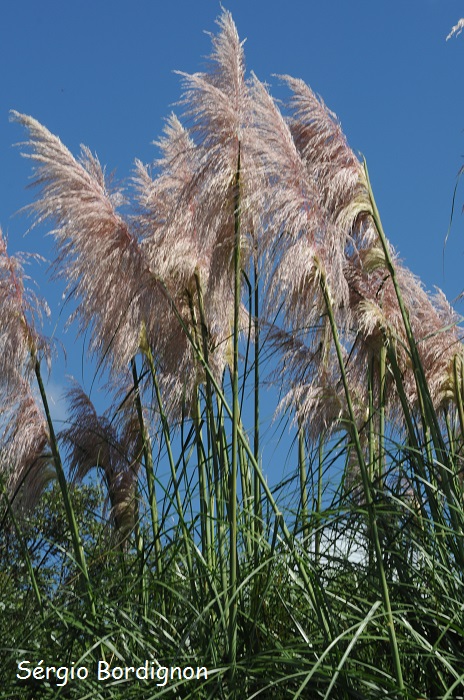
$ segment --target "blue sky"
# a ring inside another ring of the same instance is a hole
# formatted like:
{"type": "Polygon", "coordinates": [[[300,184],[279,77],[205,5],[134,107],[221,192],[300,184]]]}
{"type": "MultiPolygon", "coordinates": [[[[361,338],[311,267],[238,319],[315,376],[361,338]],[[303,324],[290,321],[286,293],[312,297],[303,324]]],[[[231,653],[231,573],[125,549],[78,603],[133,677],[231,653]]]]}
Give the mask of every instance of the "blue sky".
{"type": "MultiPolygon", "coordinates": [[[[418,274],[428,288],[439,285],[452,300],[463,288],[464,221],[460,212],[464,197],[464,179],[457,195],[457,209],[450,237],[443,257],[444,242],[449,222],[453,191],[464,152],[464,95],[461,84],[464,53],[464,35],[445,42],[446,35],[464,13],[464,3],[453,0],[332,0],[325,2],[286,0],[231,0],[223,5],[232,12],[241,37],[246,39],[247,67],[271,85],[272,94],[281,95],[275,72],[303,78],[339,116],[352,148],[365,155],[385,230],[408,267],[418,274]]],[[[151,142],[160,136],[165,118],[180,95],[180,82],[173,70],[201,71],[204,57],[210,52],[210,41],[204,31],[215,31],[215,18],[222,12],[218,1],[160,3],[153,0],[110,1],[20,0],[1,4],[0,23],[0,223],[9,240],[10,252],[29,249],[50,257],[50,242],[39,228],[23,238],[29,223],[25,216],[12,217],[18,209],[32,201],[33,193],[25,189],[31,168],[12,145],[25,137],[21,127],[8,121],[10,108],[33,115],[58,136],[76,154],[84,142],[119,179],[130,177],[134,157],[148,163],[157,156],[151,142]]],[[[47,280],[43,270],[38,273],[41,293],[56,307],[61,292],[47,280]]],[[[68,348],[76,338],[72,329],[63,339],[68,348]]],[[[66,370],[78,376],[81,367],[66,370]]]]}

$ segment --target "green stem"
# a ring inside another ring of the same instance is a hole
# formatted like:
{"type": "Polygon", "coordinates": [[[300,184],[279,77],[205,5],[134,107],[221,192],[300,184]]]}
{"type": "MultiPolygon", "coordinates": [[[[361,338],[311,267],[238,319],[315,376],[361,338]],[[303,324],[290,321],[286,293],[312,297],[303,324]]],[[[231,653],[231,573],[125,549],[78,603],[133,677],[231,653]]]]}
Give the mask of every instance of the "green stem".
{"type": "Polygon", "coordinates": [[[253,513],[253,496],[251,475],[246,454],[240,441],[238,441],[240,473],[242,496],[242,530],[245,541],[248,558],[252,561],[253,553],[253,513]]]}
{"type": "Polygon", "coordinates": [[[460,426],[461,434],[464,435],[464,413],[463,398],[461,382],[459,380],[459,376],[463,377],[463,363],[461,357],[455,356],[453,363],[454,389],[455,397],[455,401],[457,406],[460,426]],[[459,369],[458,366],[458,361],[459,363],[459,369]]]}
{"type": "MultiPolygon", "coordinates": [[[[257,254],[255,250],[254,271],[254,438],[253,451],[256,462],[259,463],[260,436],[260,379],[259,368],[260,349],[259,326],[259,294],[257,254]]],[[[257,567],[259,562],[259,536],[262,532],[262,521],[261,492],[259,479],[255,471],[253,473],[253,492],[254,514],[253,524],[254,544],[254,557],[255,567],[257,567]]]]}
{"type": "Polygon", "coordinates": [[[197,458],[199,477],[200,501],[200,521],[202,552],[210,571],[212,570],[213,562],[213,554],[212,539],[210,531],[211,514],[210,513],[210,503],[206,463],[206,457],[201,422],[201,414],[199,390],[197,387],[193,399],[193,407],[192,416],[196,433],[196,438],[197,458]]]}
{"type": "Polygon", "coordinates": [[[386,359],[387,353],[385,345],[383,343],[380,351],[379,380],[379,387],[380,391],[379,396],[379,442],[378,455],[377,478],[380,491],[383,487],[385,460],[385,418],[386,396],[386,359]]]}
{"type": "Polygon", "coordinates": [[[231,682],[233,687],[234,683],[237,652],[237,613],[238,609],[237,592],[237,481],[238,459],[238,430],[240,418],[239,393],[239,318],[241,298],[241,263],[240,190],[240,171],[241,167],[240,156],[240,143],[238,143],[238,157],[235,181],[234,214],[234,313],[233,336],[233,360],[232,383],[233,408],[232,423],[232,456],[229,499],[230,549],[230,607],[229,630],[229,659],[231,670],[231,682]]]}
{"type": "Polygon", "coordinates": [[[315,540],[315,564],[318,565],[320,560],[320,552],[322,536],[321,523],[322,501],[322,487],[323,465],[323,449],[324,443],[322,435],[319,440],[318,459],[317,495],[316,508],[316,526],[314,538],[315,540]]]}
{"type": "Polygon", "coordinates": [[[303,537],[308,546],[309,544],[309,540],[310,532],[308,520],[308,501],[307,478],[306,456],[305,449],[305,441],[303,424],[299,416],[298,418],[298,463],[300,483],[301,518],[301,522],[303,537]]]}
{"type": "MultiPolygon", "coordinates": [[[[146,574],[147,576],[145,552],[143,534],[140,527],[139,504],[140,498],[137,487],[135,496],[136,500],[136,514],[134,531],[137,557],[139,564],[139,574],[138,587],[139,605],[142,612],[142,619],[147,619],[148,615],[148,600],[146,574]]],[[[165,609],[164,596],[162,596],[162,611],[165,615],[165,609]]],[[[159,566],[157,563],[157,570],[159,573],[159,566]]]]}
{"type": "Polygon", "coordinates": [[[368,399],[369,403],[368,424],[368,453],[369,457],[368,462],[368,470],[369,482],[373,484],[375,475],[374,463],[375,459],[375,439],[374,416],[374,402],[373,398],[374,390],[374,361],[371,360],[368,370],[368,399]]]}
{"type": "Polygon", "coordinates": [[[41,374],[40,363],[34,351],[33,350],[32,355],[34,362],[34,369],[49,430],[50,442],[55,468],[62,496],[73,545],[75,560],[83,578],[85,594],[93,617],[97,615],[84,551],[68,487],[67,481],[58,447],[57,441],[51,416],[47,397],[41,374]]]}
{"type": "Polygon", "coordinates": [[[162,557],[159,526],[157,502],[155,487],[154,468],[152,450],[150,437],[146,428],[140,396],[139,381],[135,359],[133,358],[131,363],[135,394],[135,401],[139,424],[141,432],[143,444],[143,450],[148,492],[150,511],[152,526],[156,568],[158,576],[161,577],[162,573],[162,557]]]}

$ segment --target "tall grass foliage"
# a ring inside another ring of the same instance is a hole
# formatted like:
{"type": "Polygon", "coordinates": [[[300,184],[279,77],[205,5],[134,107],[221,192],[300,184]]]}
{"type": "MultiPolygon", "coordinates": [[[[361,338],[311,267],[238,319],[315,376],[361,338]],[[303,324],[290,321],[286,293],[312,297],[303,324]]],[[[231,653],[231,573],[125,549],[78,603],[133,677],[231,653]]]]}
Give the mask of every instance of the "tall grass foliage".
{"type": "Polygon", "coordinates": [[[431,296],[397,257],[384,232],[365,164],[350,149],[337,118],[303,81],[281,76],[292,95],[286,104],[277,103],[255,75],[246,76],[243,47],[229,12],[221,14],[207,72],[182,75],[181,119],[171,114],[159,143],[160,157],[151,167],[136,161],[128,195],[113,185],[95,156],[84,146],[78,159],[33,117],[11,113],[30,135],[22,153],[31,161],[37,197],[29,207],[35,224],[48,225],[57,245],[53,273],[66,281],[69,304],[109,393],[108,407],[101,416],[81,387],[74,383],[68,391],[69,422],[58,432],[51,417],[42,373],[52,353],[41,331],[40,314],[48,308],[29,291],[21,257],[9,255],[3,235],[0,240],[0,329],[2,541],[1,697],[150,698],[458,698],[464,696],[464,518],[462,485],[464,356],[457,316],[441,293],[431,296]],[[55,678],[17,679],[18,662],[28,659],[32,664],[96,667],[100,659],[114,666],[206,667],[208,676],[193,681],[175,674],[166,684],[123,677],[97,681],[95,672],[60,687],[55,678]],[[265,419],[271,411],[284,424],[287,470],[283,473],[282,444],[273,462],[265,419]]]}

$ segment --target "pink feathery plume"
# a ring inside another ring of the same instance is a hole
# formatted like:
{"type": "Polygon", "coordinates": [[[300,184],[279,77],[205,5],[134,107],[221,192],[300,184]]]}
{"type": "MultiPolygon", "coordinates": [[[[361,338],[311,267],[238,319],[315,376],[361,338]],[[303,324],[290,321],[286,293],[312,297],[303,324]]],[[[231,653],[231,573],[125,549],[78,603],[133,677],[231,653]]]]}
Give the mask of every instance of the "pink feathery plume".
{"type": "MultiPolygon", "coordinates": [[[[205,287],[208,283],[210,261],[204,250],[200,252],[200,238],[198,234],[198,189],[195,184],[198,173],[198,148],[177,118],[172,115],[167,122],[164,137],[157,143],[163,155],[155,164],[157,172],[153,179],[148,168],[137,162],[134,180],[136,186],[139,209],[138,222],[141,234],[141,245],[153,273],[162,280],[172,302],[184,325],[198,342],[199,320],[197,289],[197,277],[205,287]]],[[[189,401],[194,393],[194,388],[204,380],[204,373],[196,358],[194,350],[177,317],[171,310],[164,317],[162,326],[158,331],[156,360],[159,380],[169,401],[168,410],[176,410],[184,397],[189,401]]],[[[224,363],[217,354],[209,358],[210,366],[219,379],[224,368],[224,363]]]]}
{"type": "MultiPolygon", "coordinates": [[[[354,327],[357,333],[354,360],[361,373],[372,361],[377,362],[381,346],[393,345],[411,410],[418,407],[417,388],[404,325],[392,279],[386,267],[382,251],[377,248],[363,249],[361,254],[352,255],[347,264],[346,271],[350,289],[350,303],[354,327]]],[[[453,367],[454,357],[462,355],[462,345],[457,324],[459,320],[441,292],[432,297],[426,291],[418,278],[414,275],[394,256],[395,271],[403,300],[408,310],[409,319],[434,405],[437,410],[445,407],[453,394],[453,367]]],[[[398,415],[398,396],[391,375],[387,379],[387,400],[393,413],[398,415]]]]}
{"type": "MultiPolygon", "coordinates": [[[[219,21],[220,33],[212,37],[213,51],[208,72],[192,75],[182,74],[185,90],[181,101],[189,127],[188,131],[174,115],[168,120],[163,139],[158,144],[163,156],[155,163],[156,173],[152,180],[148,169],[138,164],[136,182],[141,213],[142,246],[153,270],[162,277],[185,323],[193,335],[200,332],[199,289],[202,297],[210,367],[219,380],[230,358],[230,344],[234,305],[233,266],[236,207],[239,201],[241,224],[242,265],[246,266],[249,255],[248,237],[252,237],[253,219],[248,202],[252,165],[248,148],[250,109],[249,93],[244,76],[243,48],[230,14],[225,11],[219,21]]],[[[175,333],[164,339],[172,351],[159,358],[166,378],[184,377],[187,394],[202,380],[203,374],[193,356],[191,348],[175,333]]],[[[247,328],[246,312],[242,311],[241,322],[247,328]]]]}
{"type": "Polygon", "coordinates": [[[430,392],[435,409],[439,411],[457,403],[459,391],[463,392],[456,385],[456,378],[454,370],[454,364],[457,360],[461,368],[464,357],[464,348],[462,342],[462,330],[458,326],[460,319],[442,292],[438,289],[434,295],[427,294],[428,304],[418,304],[411,316],[412,329],[415,336],[430,392]]]}
{"type": "Polygon", "coordinates": [[[287,123],[274,101],[264,86],[255,78],[253,84],[253,96],[256,132],[255,159],[260,163],[268,182],[263,218],[265,229],[262,235],[267,242],[266,263],[268,271],[267,314],[271,324],[276,309],[282,308],[285,318],[285,327],[298,335],[309,348],[310,353],[322,342],[325,350],[329,338],[327,322],[326,306],[321,288],[322,276],[327,280],[336,316],[341,326],[346,325],[346,310],[348,306],[348,289],[343,272],[345,236],[340,237],[337,230],[325,214],[317,184],[311,177],[287,123]]]}
{"type": "MultiPolygon", "coordinates": [[[[350,418],[338,363],[333,347],[327,348],[324,355],[321,343],[317,348],[307,346],[292,333],[280,330],[271,331],[270,340],[277,345],[281,353],[278,374],[285,374],[285,394],[279,404],[278,411],[291,410],[295,415],[295,423],[304,426],[307,435],[316,445],[321,435],[328,437],[336,432],[350,433],[350,418]]],[[[357,427],[361,431],[366,422],[368,404],[365,399],[364,384],[358,383],[358,375],[352,372],[349,355],[345,349],[344,358],[346,364],[352,402],[357,420],[357,427]]]]}
{"type": "MultiPolygon", "coordinates": [[[[157,172],[153,179],[146,167],[138,162],[135,180],[140,210],[139,221],[142,239],[141,244],[151,268],[163,281],[184,324],[194,336],[191,308],[197,296],[195,274],[207,281],[209,270],[209,260],[201,255],[197,224],[198,190],[195,185],[198,169],[198,148],[177,118],[173,114],[166,124],[164,136],[157,144],[163,155],[155,164],[157,172]]],[[[169,387],[168,395],[173,403],[178,403],[183,394],[191,395],[202,373],[195,358],[195,352],[173,313],[164,316],[165,325],[160,330],[158,361],[161,382],[169,387]]]]}
{"type": "Polygon", "coordinates": [[[69,294],[78,305],[71,318],[78,318],[80,331],[90,330],[90,349],[117,370],[122,369],[138,350],[140,333],[143,321],[148,327],[163,305],[163,296],[150,272],[137,240],[122,216],[117,213],[117,207],[123,203],[122,192],[109,190],[104,172],[97,159],[83,146],[80,159],[76,160],[60,140],[32,117],[13,112],[11,116],[29,130],[30,140],[27,145],[32,152],[24,155],[33,161],[35,178],[33,184],[40,189],[40,197],[28,208],[35,213],[35,225],[46,220],[54,223],[53,235],[56,241],[57,255],[54,265],[56,275],[67,280],[69,294]]]}
{"type": "MultiPolygon", "coordinates": [[[[349,308],[353,315],[352,321],[357,332],[356,357],[361,373],[369,356],[373,358],[387,338],[395,338],[398,359],[412,406],[417,404],[417,391],[407,349],[408,343],[394,287],[378,244],[377,235],[371,216],[372,210],[364,169],[348,145],[338,119],[302,81],[285,78],[293,92],[291,129],[297,146],[304,158],[312,178],[318,183],[322,198],[322,207],[340,235],[346,235],[346,246],[344,274],[350,288],[349,308]],[[358,269],[357,283],[353,279],[353,267],[358,269]]],[[[396,259],[395,265],[402,295],[409,313],[411,323],[432,396],[436,406],[440,405],[454,354],[461,351],[457,337],[456,320],[447,327],[440,315],[437,303],[425,291],[417,278],[396,259]]],[[[393,391],[391,397],[392,405],[398,400],[393,391]]]]}
{"type": "Polygon", "coordinates": [[[136,161],[136,173],[134,179],[137,191],[140,214],[139,221],[141,226],[142,244],[152,269],[156,271],[162,279],[173,284],[174,288],[195,290],[192,284],[195,270],[199,268],[207,274],[207,260],[202,260],[199,249],[199,239],[196,220],[198,189],[195,185],[199,166],[199,156],[197,147],[187,131],[175,115],[171,115],[167,121],[164,131],[164,136],[156,144],[163,155],[154,165],[158,174],[153,179],[148,169],[140,161],[136,161]]]}
{"type": "Polygon", "coordinates": [[[5,240],[0,229],[0,398],[1,402],[0,417],[0,474],[5,478],[8,494],[15,502],[28,507],[35,503],[53,474],[47,450],[49,439],[45,418],[36,403],[30,383],[35,359],[39,353],[48,355],[48,346],[36,329],[36,323],[43,312],[48,313],[48,307],[25,287],[22,259],[18,256],[9,256],[5,240]]]}
{"type": "MultiPolygon", "coordinates": [[[[214,254],[220,252],[226,266],[230,265],[234,239],[234,213],[236,193],[235,181],[240,153],[240,170],[245,172],[247,124],[249,116],[249,99],[245,76],[243,46],[240,41],[230,13],[224,12],[218,21],[221,30],[218,35],[212,35],[213,51],[210,57],[210,71],[203,73],[190,74],[178,73],[183,77],[184,91],[180,102],[184,107],[184,116],[188,123],[191,137],[198,147],[194,178],[187,187],[193,185],[196,191],[196,220],[199,249],[209,261],[214,254]]],[[[245,209],[241,201],[241,210],[245,209]]]]}
{"type": "Polygon", "coordinates": [[[34,507],[48,484],[56,476],[49,444],[49,434],[45,418],[38,406],[27,382],[24,382],[21,393],[17,395],[16,400],[3,417],[2,423],[7,423],[1,437],[0,474],[5,475],[7,492],[15,508],[26,510],[34,507]]]}
{"type": "Polygon", "coordinates": [[[184,91],[181,101],[191,137],[197,146],[195,173],[190,185],[195,191],[195,226],[200,260],[209,267],[204,282],[205,308],[209,309],[211,325],[222,332],[231,324],[229,312],[231,297],[223,299],[228,287],[232,290],[235,211],[237,204],[240,208],[242,263],[246,267],[250,246],[246,237],[252,235],[254,218],[250,200],[255,164],[250,148],[252,107],[249,88],[245,79],[245,67],[243,47],[230,14],[225,10],[218,21],[220,32],[212,37],[213,51],[210,57],[210,68],[208,72],[189,75],[183,73],[184,91]]]}
{"type": "Polygon", "coordinates": [[[341,243],[344,237],[346,245],[353,237],[371,242],[375,239],[375,232],[368,217],[372,210],[364,169],[361,163],[349,146],[337,116],[313,92],[303,81],[286,76],[281,76],[293,92],[289,105],[291,112],[290,127],[297,149],[301,154],[309,173],[310,178],[314,181],[320,194],[320,204],[337,231],[341,243]]]}
{"type": "Polygon", "coordinates": [[[76,385],[67,393],[70,404],[70,427],[60,432],[60,439],[67,450],[71,474],[76,481],[81,481],[94,469],[101,469],[103,474],[107,491],[111,517],[121,540],[126,538],[134,528],[137,514],[136,489],[142,451],[142,441],[135,411],[125,414],[122,427],[109,418],[108,412],[103,416],[98,416],[92,403],[86,394],[76,385]]]}
{"type": "MultiPolygon", "coordinates": [[[[43,314],[49,315],[49,309],[46,303],[25,286],[24,264],[26,256],[9,256],[6,241],[0,228],[0,375],[2,384],[19,379],[31,368],[31,352],[42,351],[48,353],[45,341],[36,330],[35,322],[42,319],[43,314]]],[[[27,256],[31,257],[39,259],[39,256],[27,256]]]]}
{"type": "Polygon", "coordinates": [[[342,385],[339,381],[339,370],[333,347],[326,305],[321,286],[323,278],[329,289],[333,307],[340,329],[348,330],[349,310],[349,289],[344,275],[345,251],[348,237],[346,232],[337,227],[327,211],[326,198],[321,189],[321,182],[316,179],[296,141],[288,123],[266,88],[254,77],[252,89],[254,108],[254,128],[257,134],[254,158],[259,162],[267,181],[263,237],[266,241],[266,265],[268,270],[266,314],[271,328],[272,343],[280,352],[278,380],[282,382],[285,395],[279,406],[280,410],[291,409],[312,439],[322,432],[327,434],[347,429],[346,421],[348,413],[342,385]]]}

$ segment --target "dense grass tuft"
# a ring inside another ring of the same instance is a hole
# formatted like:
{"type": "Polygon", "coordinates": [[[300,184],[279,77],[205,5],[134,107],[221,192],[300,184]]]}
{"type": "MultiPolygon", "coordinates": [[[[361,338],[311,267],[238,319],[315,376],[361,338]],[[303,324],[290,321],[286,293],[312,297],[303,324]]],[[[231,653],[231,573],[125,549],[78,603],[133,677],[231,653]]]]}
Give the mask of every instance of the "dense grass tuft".
{"type": "Polygon", "coordinates": [[[229,12],[222,12],[208,72],[183,76],[183,121],[171,115],[159,144],[161,158],[151,167],[136,163],[131,214],[127,193],[113,189],[99,161],[85,147],[77,160],[55,136],[30,116],[12,114],[29,131],[28,151],[38,195],[31,208],[36,224],[50,223],[57,246],[55,273],[67,280],[70,304],[99,368],[95,379],[108,387],[108,405],[101,416],[81,387],[70,387],[67,426],[56,433],[42,377],[43,365],[51,353],[40,333],[40,305],[25,284],[21,258],[10,256],[0,236],[0,479],[0,698],[210,699],[391,698],[442,700],[464,697],[464,506],[463,502],[464,356],[457,316],[441,293],[432,297],[398,260],[384,233],[365,164],[352,153],[336,117],[303,81],[284,77],[293,97],[281,108],[256,77],[246,78],[243,48],[229,12]]]}

